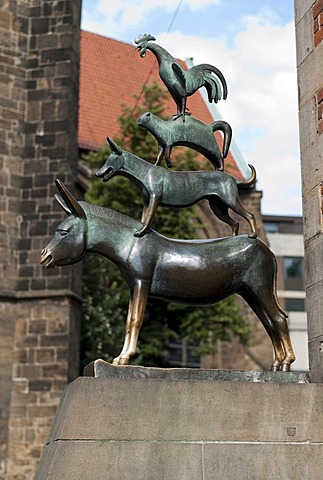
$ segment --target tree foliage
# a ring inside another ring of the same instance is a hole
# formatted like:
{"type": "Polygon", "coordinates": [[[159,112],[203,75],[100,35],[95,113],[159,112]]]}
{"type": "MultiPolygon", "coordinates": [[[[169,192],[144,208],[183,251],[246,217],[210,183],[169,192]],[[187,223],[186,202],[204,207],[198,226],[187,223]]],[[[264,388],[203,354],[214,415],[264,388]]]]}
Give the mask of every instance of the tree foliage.
{"type": "MultiPolygon", "coordinates": [[[[219,304],[209,307],[191,307],[154,300],[149,300],[138,344],[138,353],[133,363],[167,366],[167,345],[172,340],[185,337],[188,341],[199,344],[199,352],[208,353],[213,351],[216,339],[229,340],[236,334],[245,343],[248,337],[248,327],[240,315],[239,308],[233,298],[229,298],[219,304]]],[[[118,269],[103,257],[88,255],[84,262],[83,296],[85,300],[84,305],[84,320],[82,326],[82,359],[83,365],[98,357],[109,361],[121,352],[129,295],[128,288],[122,278],[118,269]]],[[[166,93],[155,83],[144,88],[142,97],[133,109],[123,105],[123,113],[119,120],[122,134],[120,138],[113,140],[124,149],[154,163],[157,155],[157,143],[153,136],[143,129],[137,126],[137,120],[144,111],[149,111],[163,118],[163,103],[166,93]]],[[[117,210],[139,220],[142,210],[142,200],[136,186],[126,178],[120,176],[112,179],[107,183],[95,179],[91,180],[86,197],[87,201],[117,210]]],[[[200,223],[197,208],[173,209],[159,207],[152,226],[159,232],[169,237],[186,239],[197,238],[197,233],[200,223]]],[[[195,153],[188,149],[181,149],[174,168],[181,170],[201,169],[201,161],[197,162],[195,153]]],[[[101,167],[110,152],[106,146],[100,152],[91,152],[83,158],[94,169],[101,167]]]]}

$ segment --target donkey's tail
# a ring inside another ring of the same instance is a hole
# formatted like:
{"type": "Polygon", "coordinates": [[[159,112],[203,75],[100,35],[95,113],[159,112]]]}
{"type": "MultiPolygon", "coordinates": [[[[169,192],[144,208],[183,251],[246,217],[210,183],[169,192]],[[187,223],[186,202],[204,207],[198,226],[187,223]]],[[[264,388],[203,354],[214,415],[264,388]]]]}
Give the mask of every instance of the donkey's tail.
{"type": "Polygon", "coordinates": [[[211,127],[213,132],[219,130],[223,132],[224,138],[222,152],[223,159],[227,157],[231,142],[232,136],[232,129],[230,125],[226,122],[222,120],[220,120],[214,122],[210,124],[211,127]]]}
{"type": "Polygon", "coordinates": [[[238,184],[238,188],[245,189],[247,189],[254,185],[254,184],[256,180],[256,171],[254,167],[250,164],[248,164],[252,172],[250,179],[242,182],[238,181],[237,184],[238,184]]]}

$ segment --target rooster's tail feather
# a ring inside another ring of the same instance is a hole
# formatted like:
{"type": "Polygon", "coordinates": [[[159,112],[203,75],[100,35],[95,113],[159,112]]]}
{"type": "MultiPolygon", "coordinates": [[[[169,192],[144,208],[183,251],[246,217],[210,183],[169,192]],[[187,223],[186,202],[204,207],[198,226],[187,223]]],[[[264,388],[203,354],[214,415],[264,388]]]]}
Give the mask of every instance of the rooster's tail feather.
{"type": "MultiPolygon", "coordinates": [[[[209,74],[213,73],[220,79],[223,89],[223,99],[226,99],[227,97],[228,92],[227,85],[226,81],[221,71],[217,68],[209,64],[200,64],[199,66],[198,64],[199,69],[206,70],[209,74]]],[[[215,78],[213,77],[212,77],[213,79],[215,78]]],[[[191,67],[194,68],[196,67],[191,67]]]]}
{"type": "Polygon", "coordinates": [[[205,87],[208,93],[208,99],[211,104],[213,100],[216,104],[220,99],[221,101],[221,87],[219,81],[215,78],[210,75],[211,74],[206,74],[205,77],[205,87]]]}

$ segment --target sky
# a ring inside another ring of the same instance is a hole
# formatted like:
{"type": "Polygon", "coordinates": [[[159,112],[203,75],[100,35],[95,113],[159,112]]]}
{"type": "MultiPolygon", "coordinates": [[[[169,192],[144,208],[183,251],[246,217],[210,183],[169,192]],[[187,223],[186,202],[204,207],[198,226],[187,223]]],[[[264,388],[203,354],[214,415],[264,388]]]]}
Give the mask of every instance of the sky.
{"type": "Polygon", "coordinates": [[[82,29],[135,45],[133,41],[139,34],[149,33],[155,36],[158,43],[171,53],[174,57],[184,59],[193,58],[194,64],[209,63],[220,69],[226,78],[229,93],[227,100],[221,100],[217,105],[219,115],[230,124],[233,130],[233,138],[246,163],[254,165],[257,172],[257,189],[263,191],[262,214],[301,215],[300,158],[299,150],[296,59],[293,0],[83,0],[82,29]]]}

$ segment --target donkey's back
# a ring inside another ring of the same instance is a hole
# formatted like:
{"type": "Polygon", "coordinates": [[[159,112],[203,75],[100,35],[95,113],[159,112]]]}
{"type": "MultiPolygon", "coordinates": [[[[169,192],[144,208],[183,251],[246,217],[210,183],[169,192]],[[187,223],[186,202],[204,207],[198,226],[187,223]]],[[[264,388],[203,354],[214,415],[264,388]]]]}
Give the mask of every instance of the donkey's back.
{"type": "MultiPolygon", "coordinates": [[[[151,296],[157,297],[165,300],[191,304],[208,304],[215,303],[234,293],[244,294],[246,290],[253,291],[256,295],[260,288],[267,288],[273,293],[276,275],[276,262],[273,254],[267,246],[259,239],[244,235],[240,236],[201,241],[180,241],[165,239],[161,239],[158,255],[154,256],[155,263],[152,274],[150,292],[151,296]],[[266,270],[266,276],[259,274],[266,270]]],[[[152,235],[147,235],[149,239],[153,240],[152,235]]]]}

